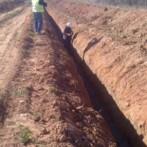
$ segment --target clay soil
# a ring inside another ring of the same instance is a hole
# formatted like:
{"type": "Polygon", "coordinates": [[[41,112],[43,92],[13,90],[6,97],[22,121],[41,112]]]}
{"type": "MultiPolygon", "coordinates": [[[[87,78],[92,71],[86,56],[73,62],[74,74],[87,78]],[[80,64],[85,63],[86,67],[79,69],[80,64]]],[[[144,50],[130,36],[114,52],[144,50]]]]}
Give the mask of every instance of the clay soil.
{"type": "MultiPolygon", "coordinates": [[[[100,81],[103,86],[108,93],[110,97],[99,97],[106,107],[110,113],[112,117],[125,135],[130,141],[131,146],[140,146],[137,138],[134,139],[134,134],[136,134],[141,142],[143,147],[147,145],[147,85],[147,16],[146,18],[147,10],[145,9],[126,8],[112,7],[102,6],[86,4],[76,3],[70,3],[61,1],[61,2],[50,3],[50,7],[48,10],[51,15],[56,22],[59,27],[63,30],[67,22],[70,21],[72,22],[72,27],[74,32],[73,41],[73,45],[80,59],[89,69],[98,81],[100,81]]],[[[95,81],[95,85],[99,83],[95,81]]]]}
{"type": "MultiPolygon", "coordinates": [[[[30,8],[24,7],[18,14],[13,15],[1,23],[0,34],[0,71],[0,87],[1,91],[0,100],[0,119],[1,123],[0,132],[0,147],[24,147],[22,146],[39,147],[43,146],[50,147],[115,147],[117,146],[105,121],[99,112],[95,111],[92,107],[90,100],[80,76],[78,75],[75,64],[63,46],[58,40],[48,20],[47,15],[44,15],[44,35],[35,35],[33,31],[32,24],[31,12],[30,8]]],[[[5,14],[0,19],[2,20],[5,18],[5,14]]],[[[14,14],[15,10],[11,12],[14,14]]],[[[17,13],[18,9],[16,9],[17,13]]]]}

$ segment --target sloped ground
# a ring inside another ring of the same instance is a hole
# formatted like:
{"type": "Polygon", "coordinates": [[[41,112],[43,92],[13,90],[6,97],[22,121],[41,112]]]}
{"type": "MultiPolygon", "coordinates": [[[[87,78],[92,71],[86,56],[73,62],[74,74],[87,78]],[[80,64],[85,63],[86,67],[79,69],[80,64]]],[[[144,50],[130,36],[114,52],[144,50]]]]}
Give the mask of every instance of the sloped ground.
{"type": "Polygon", "coordinates": [[[1,98],[7,98],[5,108],[0,101],[0,118],[3,123],[0,129],[0,147],[11,147],[16,146],[20,147],[27,146],[34,147],[32,146],[63,147],[73,146],[80,147],[93,147],[97,146],[108,147],[115,147],[116,145],[109,130],[105,121],[100,114],[93,109],[87,93],[85,90],[83,83],[80,77],[77,73],[76,68],[71,57],[69,57],[66,51],[57,39],[48,21],[45,22],[45,34],[43,35],[35,36],[35,35],[30,27],[30,9],[25,8],[23,12],[15,16],[4,23],[1,29],[1,65],[0,67],[1,71],[1,88],[7,87],[6,93],[1,94],[1,98]],[[16,64],[18,69],[16,75],[16,64]],[[24,55],[20,58],[23,60],[19,60],[21,55],[24,55]]]}
{"type": "Polygon", "coordinates": [[[89,69],[106,88],[113,99],[111,99],[103,96],[102,100],[119,126],[127,137],[128,137],[132,146],[145,146],[145,143],[147,146],[147,123],[146,125],[147,115],[146,111],[147,109],[147,31],[147,18],[146,16],[147,10],[143,9],[124,9],[119,8],[111,7],[112,8],[86,4],[66,3],[61,2],[54,5],[50,4],[49,12],[53,17],[58,25],[63,30],[67,21],[71,21],[73,30],[76,33],[73,37],[73,45],[77,52],[80,57],[89,68],[89,69]],[[140,139],[134,138],[134,134],[140,136],[140,139]],[[143,142],[140,145],[139,142],[143,142]]]}

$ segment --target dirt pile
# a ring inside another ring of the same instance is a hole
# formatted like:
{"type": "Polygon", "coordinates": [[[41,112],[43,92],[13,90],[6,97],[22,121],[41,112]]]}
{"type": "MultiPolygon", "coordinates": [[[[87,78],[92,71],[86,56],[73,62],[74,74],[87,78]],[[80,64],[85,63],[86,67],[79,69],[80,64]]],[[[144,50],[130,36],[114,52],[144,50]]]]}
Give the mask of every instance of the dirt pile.
{"type": "Polygon", "coordinates": [[[142,146],[138,143],[140,143],[145,146],[144,143],[147,144],[147,124],[146,126],[147,114],[146,112],[147,108],[147,75],[147,34],[146,32],[147,28],[146,9],[124,9],[112,7],[105,7],[93,5],[86,4],[66,3],[61,2],[55,5],[55,10],[53,4],[50,4],[49,12],[63,31],[64,26],[69,19],[72,23],[72,27],[75,33],[73,37],[73,44],[76,49],[76,51],[80,57],[88,67],[93,74],[104,85],[108,92],[113,98],[108,97],[104,96],[102,100],[120,128],[121,128],[123,133],[129,138],[131,146],[142,146]]]}
{"type": "MultiPolygon", "coordinates": [[[[33,146],[46,146],[71,147],[75,146],[84,147],[86,146],[91,147],[99,146],[108,147],[115,147],[116,145],[109,130],[105,121],[100,114],[93,109],[90,102],[89,97],[85,89],[81,77],[77,73],[75,65],[71,57],[70,58],[63,46],[57,39],[48,21],[46,21],[45,34],[36,36],[32,30],[32,29],[27,30],[28,34],[22,36],[25,36],[22,48],[23,58],[17,74],[9,87],[10,94],[8,97],[7,116],[0,132],[0,146],[33,146]]],[[[25,22],[26,23],[30,22],[28,18],[25,22]]],[[[18,19],[22,21],[22,18],[18,19]]],[[[48,20],[46,15],[46,20],[48,20]]]]}

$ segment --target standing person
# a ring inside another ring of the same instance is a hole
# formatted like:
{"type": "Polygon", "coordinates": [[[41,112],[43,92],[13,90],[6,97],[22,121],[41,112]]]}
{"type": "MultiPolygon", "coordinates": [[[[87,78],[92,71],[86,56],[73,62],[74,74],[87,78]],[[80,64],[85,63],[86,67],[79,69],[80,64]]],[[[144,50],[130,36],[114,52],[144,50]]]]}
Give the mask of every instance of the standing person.
{"type": "Polygon", "coordinates": [[[63,33],[64,47],[68,50],[69,54],[72,52],[70,51],[71,49],[71,41],[73,33],[72,29],[71,28],[71,24],[69,21],[66,25],[64,30],[63,33]]]}
{"type": "Polygon", "coordinates": [[[42,13],[46,10],[43,8],[47,6],[47,3],[44,2],[44,0],[32,0],[32,8],[34,19],[34,30],[36,34],[40,34],[41,32],[42,27],[43,23],[43,17],[42,13]]]}

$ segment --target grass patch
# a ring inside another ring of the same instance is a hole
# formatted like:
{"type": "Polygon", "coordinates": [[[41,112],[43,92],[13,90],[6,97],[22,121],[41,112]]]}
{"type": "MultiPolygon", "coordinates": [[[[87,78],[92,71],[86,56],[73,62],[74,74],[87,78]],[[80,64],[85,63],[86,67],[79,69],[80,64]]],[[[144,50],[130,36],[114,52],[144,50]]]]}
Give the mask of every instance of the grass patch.
{"type": "Polygon", "coordinates": [[[19,134],[22,142],[26,145],[27,144],[30,142],[30,135],[31,133],[29,129],[28,128],[24,128],[26,129],[21,130],[19,134]]]}
{"type": "Polygon", "coordinates": [[[26,89],[22,88],[23,89],[16,89],[14,92],[14,96],[21,96],[25,93],[26,89]]]}

